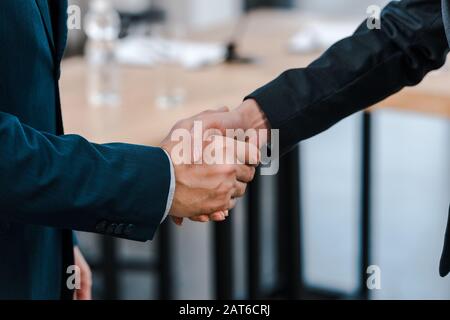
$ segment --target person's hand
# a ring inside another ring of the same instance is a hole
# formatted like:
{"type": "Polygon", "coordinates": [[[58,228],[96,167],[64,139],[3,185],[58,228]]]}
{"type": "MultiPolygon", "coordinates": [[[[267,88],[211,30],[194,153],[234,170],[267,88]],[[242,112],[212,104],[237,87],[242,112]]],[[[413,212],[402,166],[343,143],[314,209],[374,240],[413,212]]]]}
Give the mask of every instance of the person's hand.
{"type": "MultiPolygon", "coordinates": [[[[269,136],[270,125],[264,113],[256,101],[252,99],[247,99],[239,107],[230,112],[228,108],[225,107],[218,110],[206,111],[198,115],[186,120],[184,120],[182,125],[189,129],[192,128],[194,121],[202,120],[203,129],[217,129],[225,136],[228,129],[240,129],[245,131],[251,129],[259,130],[264,129],[267,133],[267,135],[258,135],[257,141],[252,141],[259,149],[268,142],[269,136]]],[[[190,220],[198,222],[221,221],[225,220],[228,215],[228,211],[223,212],[219,212],[209,215],[201,215],[190,218],[190,220]]],[[[173,221],[178,225],[182,225],[183,221],[183,218],[172,217],[173,221]]]]}
{"type": "MultiPolygon", "coordinates": [[[[271,128],[270,124],[265,114],[261,108],[255,100],[251,99],[247,99],[237,108],[232,111],[233,119],[238,118],[240,119],[239,125],[241,125],[241,128],[245,130],[253,129],[258,130],[266,130],[267,136],[261,135],[258,144],[259,149],[268,142],[269,136],[269,132],[271,128]]],[[[231,123],[226,123],[223,125],[227,126],[232,125],[231,123]]]]}
{"type": "MultiPolygon", "coordinates": [[[[204,129],[217,129],[224,135],[226,135],[228,129],[241,130],[246,131],[253,129],[258,132],[258,137],[257,141],[250,141],[259,148],[263,147],[268,141],[271,127],[266,116],[256,101],[252,99],[246,99],[240,106],[229,112],[215,112],[211,111],[205,112],[197,116],[195,119],[201,119],[204,129]],[[263,130],[268,135],[260,135],[259,132],[263,130]]],[[[225,108],[222,110],[229,110],[225,108]]]]}
{"type": "MultiPolygon", "coordinates": [[[[227,209],[226,211],[222,211],[211,214],[206,214],[193,217],[192,217],[188,219],[194,222],[205,223],[213,221],[214,222],[222,222],[226,220],[229,216],[229,212],[227,209]]],[[[172,216],[172,221],[178,226],[182,226],[184,219],[182,218],[172,216]]]]}
{"type": "Polygon", "coordinates": [[[244,195],[248,183],[253,180],[256,166],[259,162],[259,152],[256,147],[248,143],[220,136],[210,136],[207,142],[203,140],[200,144],[209,155],[223,154],[223,162],[210,162],[205,154],[202,164],[195,164],[200,159],[195,159],[195,150],[189,150],[189,163],[177,163],[180,161],[174,161],[175,148],[181,143],[173,140],[172,133],[179,129],[192,130],[195,121],[203,121],[204,117],[213,114],[226,114],[228,110],[207,111],[195,117],[179,122],[173,129],[170,135],[162,142],[161,146],[171,157],[174,164],[176,185],[173,203],[170,211],[172,216],[178,218],[191,218],[203,221],[202,215],[209,215],[208,219],[221,221],[225,219],[229,209],[233,208],[236,204],[236,200],[244,195]]]}
{"type": "MultiPolygon", "coordinates": [[[[259,130],[265,130],[265,134],[258,134],[257,141],[250,141],[260,148],[265,145],[269,139],[270,125],[266,116],[256,101],[252,99],[247,99],[237,108],[230,112],[206,112],[200,115],[203,121],[204,127],[208,129],[212,128],[220,130],[225,136],[228,129],[233,129],[246,131],[250,129],[259,130]]],[[[220,221],[225,220],[228,216],[228,212],[225,212],[225,214],[219,213],[212,215],[202,215],[190,219],[199,222],[220,221]]],[[[174,218],[174,222],[178,225],[182,225],[183,219],[174,218]]],[[[224,111],[230,111],[226,108],[221,110],[224,111]]]]}
{"type": "MultiPolygon", "coordinates": [[[[234,140],[221,136],[213,136],[211,143],[207,145],[216,154],[220,152],[226,157],[233,159],[233,164],[226,164],[225,162],[220,164],[178,164],[174,163],[176,186],[172,207],[170,211],[172,216],[180,218],[192,218],[197,216],[206,214],[221,215],[220,220],[225,219],[226,211],[235,207],[237,199],[244,195],[247,187],[247,184],[253,180],[255,172],[255,166],[247,165],[244,163],[259,163],[259,154],[256,147],[244,142],[234,140]],[[227,145],[235,145],[234,150],[228,150],[227,145]]],[[[169,143],[161,145],[170,155],[174,145],[169,143]]]]}
{"type": "MultiPolygon", "coordinates": [[[[203,124],[205,118],[213,120],[208,117],[215,115],[219,118],[230,112],[229,107],[223,107],[216,110],[208,110],[201,113],[190,118],[178,122],[172,130],[171,133],[175,130],[180,128],[184,128],[188,130],[192,130],[195,121],[202,121],[203,124]]],[[[221,222],[226,220],[229,215],[229,211],[228,210],[224,211],[221,211],[210,214],[206,214],[190,217],[189,220],[196,222],[204,223],[212,221],[217,222],[221,222]]],[[[178,226],[183,226],[184,218],[173,216],[171,216],[172,221],[178,226]]],[[[208,123],[211,126],[216,124],[212,123],[208,123]]]]}
{"type": "Polygon", "coordinates": [[[76,245],[74,248],[74,254],[75,264],[80,270],[80,289],[74,292],[74,300],[92,300],[92,295],[91,291],[92,287],[92,275],[91,270],[89,266],[78,247],[76,245]]]}

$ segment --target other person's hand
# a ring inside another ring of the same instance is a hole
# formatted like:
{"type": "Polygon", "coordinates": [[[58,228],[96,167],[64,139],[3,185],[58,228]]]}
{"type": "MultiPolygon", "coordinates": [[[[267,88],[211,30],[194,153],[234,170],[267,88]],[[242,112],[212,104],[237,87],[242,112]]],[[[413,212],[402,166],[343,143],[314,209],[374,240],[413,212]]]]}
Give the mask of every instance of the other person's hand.
{"type": "Polygon", "coordinates": [[[172,133],[179,129],[192,130],[195,121],[205,122],[207,130],[209,122],[203,121],[213,114],[224,115],[229,112],[225,109],[215,111],[208,111],[189,119],[181,121],[175,126],[167,138],[162,142],[161,146],[171,157],[174,164],[176,185],[173,203],[170,211],[176,222],[180,224],[183,218],[190,218],[196,221],[206,222],[208,220],[221,221],[225,219],[229,210],[235,207],[237,199],[243,196],[248,183],[253,180],[256,166],[259,162],[259,151],[255,146],[248,143],[217,135],[211,136],[205,141],[199,143],[205,153],[201,162],[195,159],[194,150],[188,150],[188,163],[174,161],[180,142],[174,141],[172,133]],[[214,157],[215,162],[208,160],[208,155],[222,155],[222,157],[214,157]]]}
{"type": "Polygon", "coordinates": [[[74,248],[74,256],[75,264],[80,270],[80,289],[75,291],[74,296],[74,300],[92,300],[92,275],[91,270],[89,266],[77,245],[74,248]]]}

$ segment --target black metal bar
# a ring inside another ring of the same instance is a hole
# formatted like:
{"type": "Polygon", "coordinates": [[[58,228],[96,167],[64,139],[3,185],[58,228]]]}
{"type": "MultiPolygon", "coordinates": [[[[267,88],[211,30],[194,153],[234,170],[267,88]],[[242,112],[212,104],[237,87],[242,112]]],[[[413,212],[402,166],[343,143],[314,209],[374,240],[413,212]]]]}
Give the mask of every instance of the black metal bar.
{"type": "Polygon", "coordinates": [[[372,167],[371,158],[372,154],[371,150],[372,140],[372,116],[370,112],[364,112],[363,117],[362,140],[362,163],[361,168],[362,172],[361,201],[361,227],[360,236],[361,240],[360,255],[360,277],[359,298],[364,299],[369,299],[370,296],[366,281],[367,281],[367,269],[370,265],[371,249],[371,173],[372,167]]]}
{"type": "MultiPolygon", "coordinates": [[[[172,279],[172,267],[171,258],[172,254],[171,249],[171,223],[168,218],[161,226],[158,237],[158,254],[159,262],[158,260],[159,272],[159,300],[169,300],[173,298],[173,294],[172,290],[173,286],[172,279]]],[[[150,264],[150,269],[152,269],[150,264]]]]}
{"type": "Polygon", "coordinates": [[[260,287],[261,275],[261,211],[260,184],[260,170],[257,170],[254,181],[249,186],[247,194],[247,247],[247,262],[248,270],[247,274],[248,282],[248,294],[250,300],[261,299],[261,291],[260,287]]]}
{"type": "Polygon", "coordinates": [[[217,300],[228,300],[233,299],[234,286],[233,285],[233,266],[234,268],[233,259],[232,236],[232,212],[230,212],[229,218],[224,222],[214,224],[214,250],[213,254],[214,258],[215,295],[217,300]]]}
{"type": "Polygon", "coordinates": [[[301,241],[300,232],[301,228],[300,209],[300,161],[299,146],[280,160],[280,169],[277,182],[278,186],[278,195],[277,199],[278,207],[277,217],[278,225],[278,277],[282,294],[286,299],[297,299],[301,297],[303,286],[301,274],[301,241]]]}
{"type": "Polygon", "coordinates": [[[102,237],[100,241],[103,254],[102,265],[103,275],[104,279],[103,294],[105,300],[115,300],[119,299],[119,291],[118,260],[117,243],[117,239],[110,237],[102,237]]]}

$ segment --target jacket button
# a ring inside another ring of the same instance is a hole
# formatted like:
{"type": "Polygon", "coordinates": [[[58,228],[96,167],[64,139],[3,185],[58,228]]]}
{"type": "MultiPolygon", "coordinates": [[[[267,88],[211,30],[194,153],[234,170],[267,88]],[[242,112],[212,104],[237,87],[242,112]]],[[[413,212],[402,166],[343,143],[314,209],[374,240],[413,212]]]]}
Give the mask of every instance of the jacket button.
{"type": "Polygon", "coordinates": [[[125,229],[123,233],[125,236],[129,236],[132,235],[132,234],[135,229],[135,225],[131,224],[129,224],[125,229]]]}
{"type": "Polygon", "coordinates": [[[114,234],[117,235],[121,235],[123,234],[126,227],[126,225],[124,224],[119,224],[115,229],[114,234]]]}
{"type": "Polygon", "coordinates": [[[117,224],[113,223],[111,224],[107,227],[106,232],[107,234],[112,235],[114,234],[117,227],[117,224]]]}
{"type": "Polygon", "coordinates": [[[96,225],[96,231],[99,233],[105,233],[106,229],[108,225],[107,221],[104,220],[100,222],[96,225]]]}

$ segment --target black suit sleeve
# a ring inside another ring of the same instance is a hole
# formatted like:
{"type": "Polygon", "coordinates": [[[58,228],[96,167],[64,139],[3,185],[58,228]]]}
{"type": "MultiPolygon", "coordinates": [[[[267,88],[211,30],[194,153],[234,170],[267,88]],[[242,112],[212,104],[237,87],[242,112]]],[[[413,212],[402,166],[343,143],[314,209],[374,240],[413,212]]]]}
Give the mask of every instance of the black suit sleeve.
{"type": "Polygon", "coordinates": [[[380,30],[369,30],[365,22],[358,28],[354,35],[335,44],[307,68],[288,70],[273,81],[256,91],[248,97],[256,100],[266,114],[272,127],[280,130],[280,145],[283,153],[299,142],[322,132],[349,115],[368,107],[399,91],[404,87],[418,84],[428,72],[443,66],[448,50],[448,44],[443,23],[440,0],[405,0],[391,3],[382,11],[380,30]]]}

